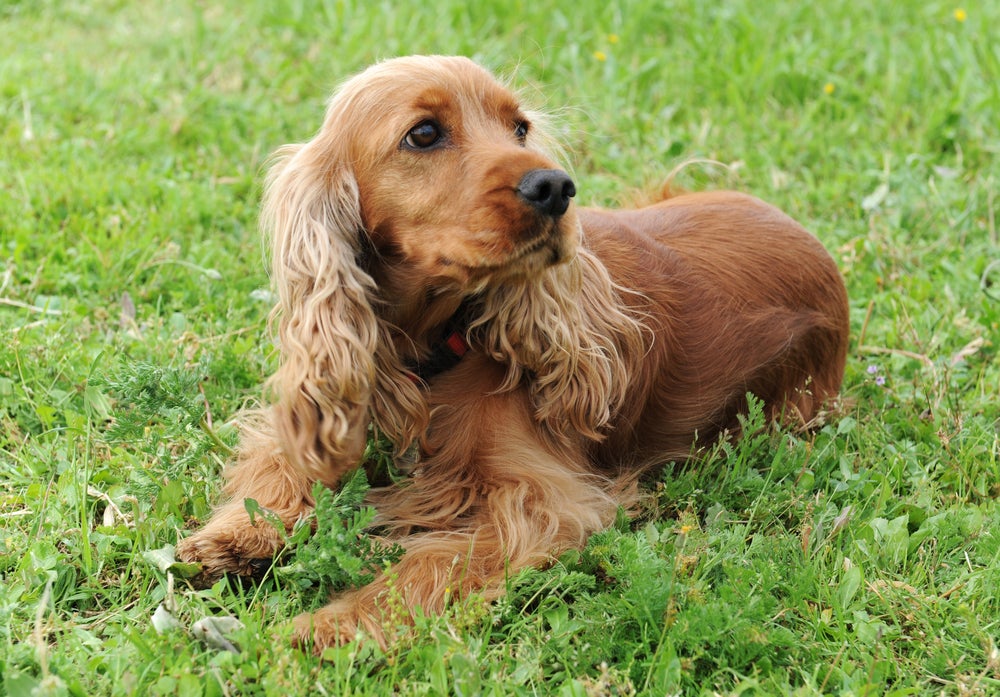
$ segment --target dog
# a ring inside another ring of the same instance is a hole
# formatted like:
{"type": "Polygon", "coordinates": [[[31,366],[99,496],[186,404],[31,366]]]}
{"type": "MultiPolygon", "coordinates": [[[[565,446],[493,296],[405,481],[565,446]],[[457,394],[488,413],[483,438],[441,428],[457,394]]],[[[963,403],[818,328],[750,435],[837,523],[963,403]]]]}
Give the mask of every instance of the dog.
{"type": "Polygon", "coordinates": [[[751,394],[762,400],[769,418],[807,426],[837,398],[845,367],[849,327],[848,296],[836,265],[819,241],[783,212],[749,195],[722,191],[671,195],[637,210],[607,210],[575,207],[576,183],[554,160],[541,118],[484,68],[463,57],[415,56],[380,62],[344,83],[329,103],[322,127],[311,141],[279,150],[266,182],[261,220],[272,246],[279,366],[269,382],[272,398],[243,429],[237,457],[226,473],[225,500],[204,528],[179,542],[178,558],[201,562],[204,576],[252,575],[283,546],[281,531],[251,521],[243,501],[252,497],[290,528],[311,511],[314,482],[334,487],[360,463],[371,427],[415,460],[404,480],[370,492],[380,533],[406,550],[400,561],[365,587],[341,594],[319,611],[294,618],[294,640],[317,651],[363,636],[386,645],[390,595],[411,614],[441,612],[448,599],[477,593],[489,601],[502,595],[506,578],[521,568],[543,566],[609,524],[634,493],[637,474],[737,434],[751,394]]]}

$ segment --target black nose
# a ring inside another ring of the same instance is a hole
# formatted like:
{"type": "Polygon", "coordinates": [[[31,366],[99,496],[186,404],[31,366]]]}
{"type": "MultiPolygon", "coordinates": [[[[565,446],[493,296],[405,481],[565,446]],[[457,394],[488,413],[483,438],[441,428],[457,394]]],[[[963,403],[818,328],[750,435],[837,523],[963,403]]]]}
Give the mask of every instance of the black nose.
{"type": "Polygon", "coordinates": [[[571,178],[563,170],[551,169],[535,169],[527,172],[521,179],[516,188],[518,195],[533,207],[543,214],[551,216],[559,216],[565,213],[568,208],[570,200],[576,193],[575,186],[571,178]]]}

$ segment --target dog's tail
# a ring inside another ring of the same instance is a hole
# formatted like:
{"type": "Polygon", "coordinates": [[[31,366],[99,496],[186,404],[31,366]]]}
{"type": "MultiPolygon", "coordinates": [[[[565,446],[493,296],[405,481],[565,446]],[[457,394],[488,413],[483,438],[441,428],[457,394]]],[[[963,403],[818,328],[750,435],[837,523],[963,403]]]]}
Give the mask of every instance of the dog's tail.
{"type": "Polygon", "coordinates": [[[634,195],[628,203],[634,207],[642,207],[655,204],[691,192],[687,188],[680,185],[677,180],[684,171],[693,166],[697,166],[701,168],[720,168],[727,173],[731,173],[734,168],[730,165],[714,160],[706,158],[689,158],[677,164],[658,185],[653,185],[634,195]]]}

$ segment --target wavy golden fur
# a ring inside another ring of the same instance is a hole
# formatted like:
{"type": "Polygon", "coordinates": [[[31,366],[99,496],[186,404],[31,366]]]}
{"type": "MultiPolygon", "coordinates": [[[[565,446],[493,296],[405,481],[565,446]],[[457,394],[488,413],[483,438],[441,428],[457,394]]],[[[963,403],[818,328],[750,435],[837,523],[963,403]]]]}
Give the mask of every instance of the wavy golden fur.
{"type": "MultiPolygon", "coordinates": [[[[249,496],[291,525],[310,511],[313,482],[334,486],[359,463],[371,424],[403,452],[416,445],[419,458],[407,481],[372,492],[381,530],[407,551],[390,572],[405,607],[441,611],[448,593],[499,596],[506,576],[525,566],[542,565],[609,523],[629,495],[626,483],[644,468],[681,457],[737,428],[748,391],[763,399],[772,417],[808,424],[839,391],[847,351],[848,313],[845,288],[833,261],[818,241],[782,212],[750,196],[729,192],[678,195],[637,210],[577,209],[571,202],[576,186],[548,154],[538,118],[488,72],[463,57],[409,57],[379,63],[345,83],[330,102],[322,128],[310,142],[281,149],[267,182],[261,226],[271,236],[280,365],[270,384],[277,399],[248,425],[236,461],[227,472],[227,500],[203,529],[179,543],[180,557],[202,562],[206,577],[250,573],[278,551],[282,539],[269,525],[252,525],[242,503],[249,496]],[[431,375],[421,372],[458,318],[469,348],[457,365],[431,375]]],[[[296,637],[318,649],[364,634],[384,644],[388,579],[382,576],[366,587],[342,595],[318,612],[295,619],[296,637]]]]}

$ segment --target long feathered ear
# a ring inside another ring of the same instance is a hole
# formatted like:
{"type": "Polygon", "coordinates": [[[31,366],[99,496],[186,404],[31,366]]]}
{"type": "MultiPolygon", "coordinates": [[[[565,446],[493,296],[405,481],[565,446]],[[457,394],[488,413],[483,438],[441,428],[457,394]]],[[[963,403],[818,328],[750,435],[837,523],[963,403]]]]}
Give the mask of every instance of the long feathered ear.
{"type": "Polygon", "coordinates": [[[346,166],[332,161],[315,141],[304,146],[287,146],[278,153],[279,161],[272,167],[266,186],[261,219],[265,233],[271,236],[273,259],[272,273],[279,300],[276,310],[281,364],[270,382],[278,397],[274,409],[275,428],[283,448],[312,478],[334,485],[344,472],[357,464],[365,446],[369,405],[376,378],[375,354],[380,332],[372,306],[373,280],[358,264],[363,231],[356,181],[346,166]]]}
{"type": "Polygon", "coordinates": [[[509,365],[505,387],[513,387],[525,380],[530,385],[537,418],[562,438],[576,432],[596,441],[604,437],[602,431],[622,403],[633,367],[648,348],[649,334],[640,320],[623,303],[623,291],[614,284],[603,264],[589,251],[581,247],[572,260],[547,270],[541,278],[527,279],[518,284],[508,283],[488,290],[484,297],[482,314],[473,324],[471,330],[495,359],[509,365]]]}
{"type": "Polygon", "coordinates": [[[389,325],[378,317],[376,285],[359,260],[370,251],[360,209],[357,182],[345,163],[331,154],[331,144],[318,139],[303,146],[287,146],[280,151],[267,181],[261,219],[265,233],[270,235],[273,255],[272,273],[279,299],[275,315],[281,356],[279,368],[269,382],[278,398],[273,410],[276,432],[286,453],[314,478],[332,485],[359,462],[364,449],[370,417],[402,451],[425,429],[428,419],[426,401],[417,384],[409,378],[393,342],[389,325]]]}

